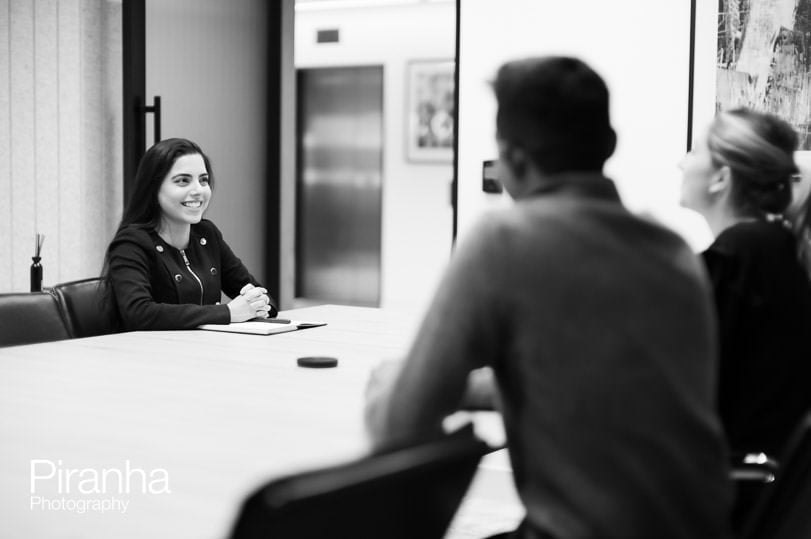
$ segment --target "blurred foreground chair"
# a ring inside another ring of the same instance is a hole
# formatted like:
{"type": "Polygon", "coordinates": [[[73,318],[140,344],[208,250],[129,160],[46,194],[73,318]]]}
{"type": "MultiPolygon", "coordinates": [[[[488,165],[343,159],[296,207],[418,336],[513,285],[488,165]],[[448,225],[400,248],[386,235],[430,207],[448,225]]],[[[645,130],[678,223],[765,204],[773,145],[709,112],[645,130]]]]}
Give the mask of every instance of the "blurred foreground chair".
{"type": "Polygon", "coordinates": [[[51,294],[42,292],[34,293],[12,293],[0,294],[0,347],[54,341],[68,339],[70,335],[55,298],[51,294]]]}
{"type": "Polygon", "coordinates": [[[371,456],[346,464],[294,475],[267,483],[244,501],[230,539],[311,539],[334,538],[371,539],[438,539],[443,537],[473,477],[481,457],[493,449],[473,435],[469,427],[438,440],[371,456]]]}
{"type": "Polygon", "coordinates": [[[114,333],[118,331],[117,315],[111,312],[104,302],[105,284],[101,278],[90,278],[57,284],[51,289],[59,302],[71,336],[75,338],[86,337],[114,333]]]}
{"type": "Polygon", "coordinates": [[[745,523],[741,535],[741,539],[790,539],[811,538],[811,411],[802,420],[790,439],[780,460],[775,479],[763,492],[745,523]]]}
{"type": "Polygon", "coordinates": [[[744,523],[749,517],[757,501],[773,486],[779,466],[776,456],[762,453],[733,453],[730,457],[730,476],[733,481],[735,493],[731,516],[732,530],[736,536],[740,534],[744,523]]]}

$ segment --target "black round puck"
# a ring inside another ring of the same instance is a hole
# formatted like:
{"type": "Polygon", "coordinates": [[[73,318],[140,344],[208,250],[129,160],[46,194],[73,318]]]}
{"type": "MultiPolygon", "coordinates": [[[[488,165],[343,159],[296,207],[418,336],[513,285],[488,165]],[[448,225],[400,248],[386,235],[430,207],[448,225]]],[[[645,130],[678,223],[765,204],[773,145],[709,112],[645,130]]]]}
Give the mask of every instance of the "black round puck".
{"type": "Polygon", "coordinates": [[[338,362],[337,358],[332,357],[314,356],[312,357],[301,357],[297,359],[297,364],[302,367],[317,368],[328,368],[337,366],[338,362]]]}

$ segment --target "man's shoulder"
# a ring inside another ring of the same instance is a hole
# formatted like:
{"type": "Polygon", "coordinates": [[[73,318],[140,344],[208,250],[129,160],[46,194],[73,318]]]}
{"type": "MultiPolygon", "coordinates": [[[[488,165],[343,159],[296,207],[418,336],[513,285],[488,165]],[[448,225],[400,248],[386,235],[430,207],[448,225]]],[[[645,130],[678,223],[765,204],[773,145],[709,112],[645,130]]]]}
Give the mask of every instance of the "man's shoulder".
{"type": "Polygon", "coordinates": [[[583,197],[539,197],[538,199],[523,203],[512,209],[504,209],[492,219],[493,227],[526,232],[540,238],[546,237],[553,241],[561,238],[561,232],[569,230],[578,234],[582,231],[592,237],[604,237],[625,236],[628,242],[640,237],[656,236],[668,244],[683,245],[684,243],[680,236],[657,222],[634,214],[618,201],[583,197]]]}
{"type": "Polygon", "coordinates": [[[632,213],[619,202],[571,197],[538,197],[537,199],[505,208],[489,211],[479,219],[470,234],[485,241],[500,243],[509,238],[525,238],[535,244],[547,242],[557,244],[568,238],[588,239],[587,244],[602,238],[625,244],[637,244],[643,249],[647,247],[656,250],[671,250],[679,252],[692,253],[686,241],[674,231],[654,220],[632,213]]]}
{"type": "Polygon", "coordinates": [[[542,229],[533,224],[524,212],[518,208],[513,207],[489,210],[482,214],[473,224],[463,239],[461,245],[480,245],[503,244],[505,240],[524,234],[542,231],[542,229]]]}

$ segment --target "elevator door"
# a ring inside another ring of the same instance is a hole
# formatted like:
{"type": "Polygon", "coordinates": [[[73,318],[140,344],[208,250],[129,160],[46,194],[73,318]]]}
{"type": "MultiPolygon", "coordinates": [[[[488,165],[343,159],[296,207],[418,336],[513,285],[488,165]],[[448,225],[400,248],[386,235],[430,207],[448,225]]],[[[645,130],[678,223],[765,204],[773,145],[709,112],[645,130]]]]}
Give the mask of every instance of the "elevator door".
{"type": "Polygon", "coordinates": [[[296,263],[296,296],[303,300],[379,307],[380,299],[381,249],[381,205],[383,116],[383,66],[298,69],[297,198],[296,263]]]}

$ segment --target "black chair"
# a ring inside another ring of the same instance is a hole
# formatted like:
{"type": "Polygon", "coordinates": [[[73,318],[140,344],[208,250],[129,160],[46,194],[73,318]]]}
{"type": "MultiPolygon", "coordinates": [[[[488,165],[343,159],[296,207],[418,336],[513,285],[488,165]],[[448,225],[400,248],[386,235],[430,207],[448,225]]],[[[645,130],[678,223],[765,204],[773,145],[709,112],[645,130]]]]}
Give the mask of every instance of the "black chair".
{"type": "Polygon", "coordinates": [[[59,302],[71,336],[75,338],[86,337],[114,333],[119,331],[118,318],[113,306],[108,306],[104,300],[105,292],[105,282],[98,277],[56,284],[52,289],[59,302]]]}
{"type": "Polygon", "coordinates": [[[0,347],[54,341],[68,339],[70,335],[55,298],[50,293],[38,292],[36,293],[12,293],[0,294],[0,347]]]}
{"type": "Polygon", "coordinates": [[[811,538],[811,412],[809,412],[800,423],[790,439],[782,456],[774,482],[765,491],[753,509],[743,528],[741,539],[788,539],[811,538]]]}
{"type": "Polygon", "coordinates": [[[469,428],[438,440],[367,457],[351,463],[290,476],[270,482],[248,497],[243,505],[231,535],[231,539],[320,539],[324,538],[381,539],[431,539],[443,537],[471,481],[481,457],[493,449],[475,437],[469,428]]]}

